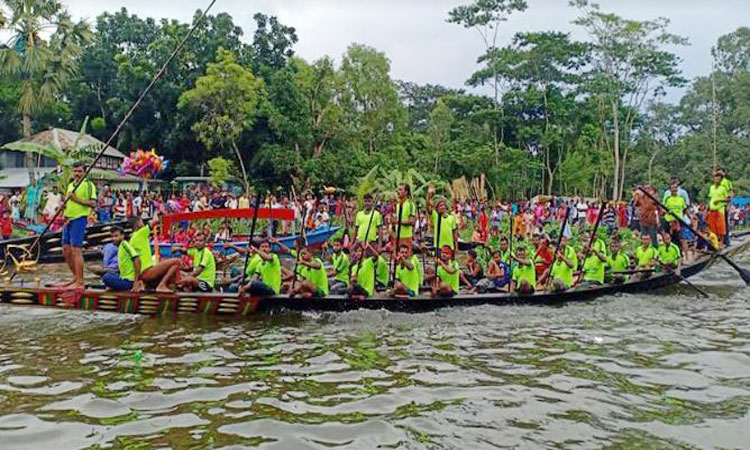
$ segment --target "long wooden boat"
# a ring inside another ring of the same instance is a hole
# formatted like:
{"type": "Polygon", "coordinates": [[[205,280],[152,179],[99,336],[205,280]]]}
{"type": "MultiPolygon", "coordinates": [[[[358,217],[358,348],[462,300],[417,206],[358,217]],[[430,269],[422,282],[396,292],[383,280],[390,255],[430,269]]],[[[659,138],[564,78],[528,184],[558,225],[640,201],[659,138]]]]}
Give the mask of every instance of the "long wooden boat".
{"type": "MultiPolygon", "coordinates": [[[[525,304],[530,305],[561,305],[569,302],[591,300],[605,295],[644,292],[679,283],[679,279],[672,274],[660,274],[645,280],[558,293],[539,293],[523,296],[512,296],[506,293],[498,293],[475,295],[459,295],[452,298],[442,298],[420,297],[409,299],[373,298],[360,301],[341,296],[332,296],[322,299],[304,299],[281,296],[270,298],[245,297],[239,298],[237,294],[213,293],[207,294],[195,293],[159,294],[148,292],[138,294],[91,289],[76,295],[57,289],[6,284],[0,288],[0,303],[11,305],[38,306],[91,311],[108,311],[120,313],[152,315],[158,316],[183,315],[219,316],[245,318],[262,313],[285,311],[341,311],[362,309],[380,309],[409,312],[424,312],[446,307],[485,305],[525,304]]],[[[687,278],[696,275],[712,265],[717,257],[706,256],[683,268],[682,275],[687,278]]],[[[733,244],[722,252],[728,255],[734,255],[750,248],[750,234],[734,238],[733,244]]]]}

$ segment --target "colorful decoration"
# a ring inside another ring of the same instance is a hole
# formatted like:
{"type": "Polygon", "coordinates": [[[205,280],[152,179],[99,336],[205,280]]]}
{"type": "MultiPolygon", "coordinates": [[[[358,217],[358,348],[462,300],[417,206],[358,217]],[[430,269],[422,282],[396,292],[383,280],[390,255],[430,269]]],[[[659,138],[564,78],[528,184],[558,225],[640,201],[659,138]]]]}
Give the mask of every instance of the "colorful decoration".
{"type": "Polygon", "coordinates": [[[157,155],[155,149],[148,151],[140,149],[130,153],[130,156],[125,158],[123,165],[120,169],[120,173],[124,173],[136,175],[140,177],[149,179],[154,178],[162,171],[166,169],[169,165],[169,161],[157,155]]]}

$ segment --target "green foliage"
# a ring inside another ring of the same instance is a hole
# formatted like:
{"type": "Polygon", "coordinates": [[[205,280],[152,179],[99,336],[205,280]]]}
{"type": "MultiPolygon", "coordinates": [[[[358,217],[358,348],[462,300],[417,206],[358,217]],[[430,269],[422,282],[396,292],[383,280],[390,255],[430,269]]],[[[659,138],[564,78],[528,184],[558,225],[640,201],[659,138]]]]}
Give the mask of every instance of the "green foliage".
{"type": "Polygon", "coordinates": [[[216,157],[208,161],[210,181],[213,186],[222,187],[227,182],[234,179],[233,173],[235,170],[233,162],[222,157],[216,157]]]}

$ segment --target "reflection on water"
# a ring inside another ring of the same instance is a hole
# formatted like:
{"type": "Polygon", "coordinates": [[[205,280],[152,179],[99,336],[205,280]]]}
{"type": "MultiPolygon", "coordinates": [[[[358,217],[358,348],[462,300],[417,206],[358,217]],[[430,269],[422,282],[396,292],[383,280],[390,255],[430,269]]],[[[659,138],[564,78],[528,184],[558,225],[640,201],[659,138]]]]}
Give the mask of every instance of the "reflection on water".
{"type": "Polygon", "coordinates": [[[563,307],[486,307],[445,309],[433,313],[410,315],[373,310],[337,314],[290,314],[260,317],[248,322],[155,319],[129,316],[7,307],[0,309],[0,449],[156,448],[277,448],[281,449],[374,448],[672,448],[747,448],[750,441],[750,291],[742,289],[727,266],[719,266],[696,281],[713,295],[704,301],[683,286],[646,296],[619,296],[563,307]]]}

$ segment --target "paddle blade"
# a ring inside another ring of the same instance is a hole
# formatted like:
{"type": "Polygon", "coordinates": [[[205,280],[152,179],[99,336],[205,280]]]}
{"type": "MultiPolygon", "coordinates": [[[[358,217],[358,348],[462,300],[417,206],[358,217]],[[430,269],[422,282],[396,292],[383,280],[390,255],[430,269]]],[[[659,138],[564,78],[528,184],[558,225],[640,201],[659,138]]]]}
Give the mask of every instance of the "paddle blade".
{"type": "Polygon", "coordinates": [[[750,285],[750,271],[746,269],[739,268],[738,272],[743,280],[746,284],[746,285],[750,285]]]}

